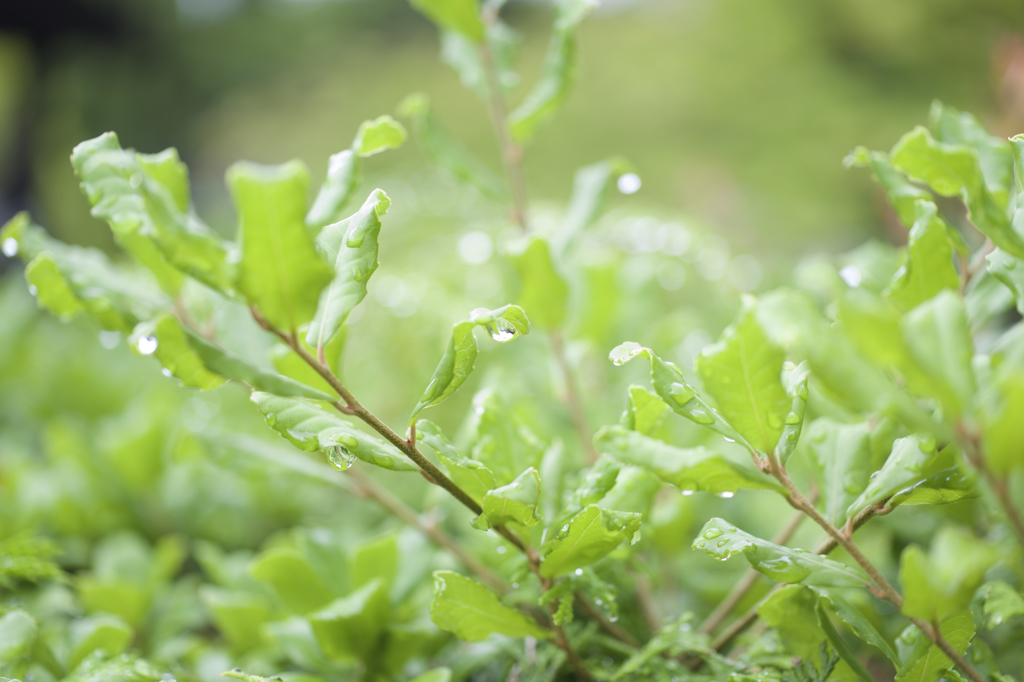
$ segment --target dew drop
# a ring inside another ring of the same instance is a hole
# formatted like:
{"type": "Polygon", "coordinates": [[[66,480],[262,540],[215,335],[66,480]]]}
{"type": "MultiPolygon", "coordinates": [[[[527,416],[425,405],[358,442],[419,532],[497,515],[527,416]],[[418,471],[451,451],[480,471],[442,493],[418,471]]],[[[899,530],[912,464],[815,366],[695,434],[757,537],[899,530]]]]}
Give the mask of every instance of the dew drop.
{"type": "Polygon", "coordinates": [[[143,179],[141,173],[135,173],[130,176],[129,181],[131,188],[135,189],[140,187],[142,183],[143,179]]]}
{"type": "Polygon", "coordinates": [[[717,547],[721,548],[725,546],[728,542],[728,540],[726,539],[722,539],[717,543],[717,547]]]}
{"type": "Polygon", "coordinates": [[[583,571],[582,568],[579,568],[575,569],[575,575],[577,576],[581,576],[583,575],[583,571]]]}
{"type": "Polygon", "coordinates": [[[493,340],[502,343],[512,340],[518,335],[518,331],[512,323],[502,318],[496,318],[493,323],[485,325],[486,330],[493,340]]]}
{"type": "Polygon", "coordinates": [[[38,291],[37,287],[33,285],[29,285],[28,288],[29,293],[33,296],[37,295],[38,291]]]}
{"type": "Polygon", "coordinates": [[[518,589],[519,587],[519,583],[517,582],[513,582],[512,584],[512,588],[514,589],[518,589]]]}
{"type": "Polygon", "coordinates": [[[714,423],[714,417],[707,412],[701,409],[693,409],[688,415],[692,420],[700,424],[705,424],[705,425],[714,423]]]}
{"type": "Polygon", "coordinates": [[[710,540],[722,536],[723,532],[719,529],[715,528],[707,529],[704,534],[703,533],[704,538],[710,540]]]}
{"type": "Polygon", "coordinates": [[[614,623],[618,621],[618,616],[609,616],[609,621],[614,623]]]}
{"type": "Polygon", "coordinates": [[[727,528],[728,533],[729,532],[737,532],[737,528],[731,526],[727,528]]]}
{"type": "Polygon", "coordinates": [[[774,414],[770,414],[768,418],[769,425],[773,428],[779,428],[782,426],[783,422],[781,418],[774,414]]]}
{"type": "Polygon", "coordinates": [[[785,425],[795,425],[800,424],[802,420],[800,415],[794,412],[789,412],[785,419],[785,425]]]}
{"type": "Polygon", "coordinates": [[[857,267],[850,265],[842,268],[839,273],[840,276],[847,285],[851,287],[858,287],[862,280],[862,275],[860,271],[857,267]]]}
{"type": "Polygon", "coordinates": [[[733,497],[735,493],[734,492],[726,491],[727,492],[722,492],[717,495],[721,498],[728,499],[729,499],[733,497]]]}
{"type": "Polygon", "coordinates": [[[496,549],[496,553],[503,555],[507,552],[507,548],[505,546],[499,545],[496,549]]]}
{"type": "Polygon", "coordinates": [[[344,471],[350,468],[355,461],[355,457],[344,447],[340,445],[335,445],[325,451],[332,466],[339,470],[344,471]]]}
{"type": "Polygon", "coordinates": [[[137,348],[140,354],[145,355],[150,355],[154,353],[158,346],[158,340],[153,336],[147,336],[139,339],[137,343],[137,348]]]}
{"type": "Polygon", "coordinates": [[[625,173],[618,178],[617,183],[617,188],[622,194],[629,195],[636,193],[642,187],[642,180],[636,173],[625,173]]]}
{"type": "Polygon", "coordinates": [[[692,496],[693,495],[695,491],[691,490],[687,489],[689,490],[682,490],[681,493],[684,497],[692,496]]]}
{"type": "Polygon", "coordinates": [[[691,401],[694,397],[694,393],[690,387],[682,383],[674,382],[669,387],[669,394],[678,405],[682,406],[691,401]]]}
{"type": "Polygon", "coordinates": [[[736,442],[735,439],[725,436],[723,436],[724,441],[730,443],[734,443],[736,442]]]}
{"type": "Polygon", "coordinates": [[[169,378],[173,377],[172,371],[165,367],[166,368],[162,368],[161,372],[163,376],[169,378]]]}
{"type": "Polygon", "coordinates": [[[19,248],[18,242],[15,238],[11,237],[4,240],[2,244],[2,251],[5,256],[12,258],[17,255],[19,248]]]}
{"type": "Polygon", "coordinates": [[[121,333],[116,331],[110,331],[104,330],[99,332],[99,342],[106,349],[111,350],[115,348],[119,345],[121,338],[121,333]]]}

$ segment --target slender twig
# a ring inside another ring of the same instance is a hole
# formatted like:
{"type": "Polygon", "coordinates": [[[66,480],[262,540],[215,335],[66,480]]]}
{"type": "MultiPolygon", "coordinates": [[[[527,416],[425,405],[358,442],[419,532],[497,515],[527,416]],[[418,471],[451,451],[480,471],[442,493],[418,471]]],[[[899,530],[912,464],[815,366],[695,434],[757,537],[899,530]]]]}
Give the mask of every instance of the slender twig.
{"type": "Polygon", "coordinates": [[[588,617],[596,622],[607,632],[623,643],[635,648],[640,646],[640,643],[628,632],[620,626],[613,622],[599,609],[595,606],[584,596],[582,592],[575,592],[576,606],[588,617]]]}
{"type": "Polygon", "coordinates": [[[992,489],[1021,545],[1024,546],[1024,520],[1011,499],[1007,480],[999,477],[989,468],[982,453],[980,438],[962,423],[957,425],[957,432],[963,445],[966,458],[983,476],[992,489]]]}
{"type": "Polygon", "coordinates": [[[586,419],[574,373],[568,359],[563,338],[559,330],[555,330],[550,333],[550,337],[553,354],[562,374],[564,386],[566,406],[569,410],[571,421],[590,464],[594,464],[597,460],[599,455],[593,443],[593,436],[587,424],[586,419]]]}
{"type": "Polygon", "coordinates": [[[637,599],[643,616],[652,634],[656,633],[661,629],[662,625],[661,619],[654,605],[654,598],[651,589],[651,583],[647,574],[642,572],[631,570],[630,572],[633,577],[637,599]]]}
{"type": "MultiPolygon", "coordinates": [[[[722,622],[752,589],[761,574],[750,567],[729,593],[699,626],[698,633],[709,634],[718,628],[722,622]]],[[[777,545],[786,545],[805,517],[804,513],[798,510],[787,522],[784,526],[771,541],[777,545]]]]}

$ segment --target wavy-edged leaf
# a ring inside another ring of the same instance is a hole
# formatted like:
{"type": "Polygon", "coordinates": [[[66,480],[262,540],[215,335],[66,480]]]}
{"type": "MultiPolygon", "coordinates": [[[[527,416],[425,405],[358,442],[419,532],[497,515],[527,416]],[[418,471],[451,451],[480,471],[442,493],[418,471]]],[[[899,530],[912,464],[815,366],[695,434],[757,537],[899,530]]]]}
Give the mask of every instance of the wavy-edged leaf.
{"type": "Polygon", "coordinates": [[[1013,159],[1010,146],[1005,138],[991,135],[973,114],[959,111],[938,101],[934,101],[929,113],[929,128],[937,141],[942,143],[965,146],[973,150],[977,156],[986,186],[1000,204],[1005,206],[1013,180],[1013,159]]]}
{"type": "Polygon", "coordinates": [[[890,455],[881,469],[874,473],[865,489],[846,509],[847,516],[853,516],[865,507],[885,501],[896,493],[914,485],[928,477],[932,472],[928,469],[938,456],[935,440],[931,435],[912,435],[895,441],[890,455]]]}
{"type": "Polygon", "coordinates": [[[336,660],[362,659],[369,660],[375,655],[389,618],[390,608],[387,586],[379,577],[351,593],[332,602],[319,611],[309,614],[308,618],[318,642],[329,657],[336,660]]]}
{"type": "Polygon", "coordinates": [[[620,424],[626,428],[649,436],[654,434],[662,424],[664,412],[668,407],[662,399],[641,386],[631,385],[627,390],[629,403],[620,420],[620,424]]]}
{"type": "Polygon", "coordinates": [[[745,440],[721,415],[707,404],[695,389],[686,382],[681,371],[674,363],[664,361],[650,349],[633,342],[625,342],[612,350],[609,357],[613,364],[620,366],[639,356],[649,359],[651,363],[651,375],[652,385],[658,395],[673,412],[733,440],[745,440]]]}
{"type": "Polygon", "coordinates": [[[454,325],[449,346],[435,370],[430,382],[411,414],[408,423],[413,424],[421,411],[446,399],[462,385],[473,370],[478,351],[478,346],[473,331],[477,326],[484,327],[492,339],[501,343],[508,342],[521,335],[529,333],[530,323],[522,309],[515,305],[507,305],[494,310],[478,309],[473,311],[468,319],[454,325]]]}
{"type": "Polygon", "coordinates": [[[611,511],[590,504],[569,520],[555,536],[548,539],[540,548],[541,557],[540,574],[546,578],[558,577],[579,568],[591,565],[609,554],[625,541],[631,540],[640,526],[642,514],[611,511]]]}
{"type": "Polygon", "coordinates": [[[479,5],[477,0],[410,0],[410,4],[434,23],[440,28],[455,31],[478,43],[484,39],[484,25],[479,15],[479,5]]]}
{"type": "Polygon", "coordinates": [[[474,642],[483,640],[492,634],[500,634],[512,637],[532,637],[543,639],[551,637],[552,633],[518,611],[502,604],[497,595],[473,580],[451,571],[435,571],[433,575],[434,581],[434,595],[430,610],[431,620],[443,631],[450,632],[463,641],[474,642]]]}
{"type": "Polygon", "coordinates": [[[539,79],[520,105],[509,116],[509,128],[513,137],[520,143],[525,142],[532,138],[538,127],[554,116],[561,107],[567,97],[575,75],[578,25],[596,4],[593,0],[558,0],[555,6],[555,17],[552,35],[539,79]]]}
{"type": "Polygon", "coordinates": [[[738,553],[743,554],[753,568],[778,582],[787,583],[799,583],[823,587],[862,587],[870,583],[870,578],[861,570],[803,549],[794,549],[777,545],[744,532],[720,518],[712,518],[705,525],[692,546],[720,560],[725,560],[738,553]]]}
{"type": "Polygon", "coordinates": [[[567,282],[556,269],[548,241],[540,236],[533,236],[519,245],[519,248],[509,252],[508,256],[519,273],[521,285],[516,303],[529,313],[531,322],[540,329],[547,330],[557,329],[563,325],[567,312],[569,289],[567,282]]]}
{"type": "Polygon", "coordinates": [[[417,467],[410,463],[394,448],[377,438],[356,429],[345,420],[322,409],[314,403],[298,398],[288,398],[257,391],[252,393],[251,398],[266,419],[268,425],[301,450],[312,452],[320,450],[328,454],[335,465],[345,469],[353,457],[382,468],[397,471],[416,471],[417,467]]]}
{"type": "Polygon", "coordinates": [[[622,467],[621,463],[610,457],[599,457],[597,462],[587,469],[572,496],[572,502],[568,505],[568,509],[562,512],[566,515],[572,515],[589,505],[599,503],[615,485],[622,467]]]}
{"type": "Polygon", "coordinates": [[[509,484],[489,490],[482,499],[483,512],[474,523],[475,527],[482,529],[506,524],[513,522],[529,527],[535,526],[541,519],[537,509],[540,498],[541,482],[539,472],[531,466],[509,484]]]}
{"type": "MultiPolygon", "coordinates": [[[[909,650],[896,677],[896,682],[937,682],[945,673],[953,668],[953,662],[943,651],[913,625],[910,625],[900,638],[907,646],[909,650]]],[[[939,623],[939,630],[945,640],[961,655],[966,652],[975,633],[975,626],[972,613],[968,611],[962,611],[945,616],[939,623]]]]}
{"type": "Polygon", "coordinates": [[[295,331],[313,317],[321,291],[333,279],[331,269],[319,254],[305,225],[306,204],[309,185],[308,171],[301,162],[294,161],[278,166],[265,166],[247,162],[236,163],[228,170],[227,180],[239,217],[239,236],[241,255],[237,276],[237,288],[271,325],[282,331],[295,331]]]}
{"type": "Polygon", "coordinates": [[[624,463],[642,467],[654,473],[664,481],[686,492],[701,491],[716,493],[730,493],[740,489],[761,489],[774,490],[785,494],[785,490],[773,479],[754,469],[740,465],[713,451],[700,447],[681,449],[620,426],[608,426],[602,428],[595,437],[595,445],[600,452],[624,463]]]}
{"type": "Polygon", "coordinates": [[[432,111],[429,98],[423,93],[414,93],[405,98],[398,108],[398,114],[402,117],[411,119],[414,132],[434,164],[446,170],[456,177],[472,185],[484,195],[493,201],[500,203],[507,200],[507,192],[505,183],[463,147],[452,139],[437,121],[432,111]]]}
{"type": "Polygon", "coordinates": [[[918,545],[912,545],[903,551],[900,558],[900,580],[903,585],[904,600],[902,612],[908,616],[930,622],[937,622],[946,616],[967,608],[976,589],[981,585],[985,573],[999,558],[998,549],[958,528],[943,527],[935,535],[927,555],[918,545]]]}
{"type": "Polygon", "coordinates": [[[931,201],[918,201],[915,205],[915,222],[911,228],[908,241],[906,261],[894,277],[886,293],[887,297],[902,311],[908,311],[944,290],[959,291],[960,277],[953,264],[953,247],[948,236],[950,229],[938,215],[937,207],[931,201]]]}
{"type": "Polygon", "coordinates": [[[844,162],[847,167],[852,166],[869,167],[876,182],[885,190],[888,201],[896,211],[902,223],[909,229],[915,221],[915,204],[919,199],[931,200],[932,196],[928,191],[915,185],[893,166],[887,153],[870,151],[863,147],[858,147],[851,152],[844,162]]]}
{"type": "Polygon", "coordinates": [[[351,312],[366,297],[368,280],[378,267],[378,239],[381,226],[381,219],[390,205],[390,198],[379,188],[372,192],[359,210],[349,218],[323,228],[316,240],[316,249],[334,268],[334,276],[329,285],[321,292],[316,310],[306,335],[306,343],[313,348],[323,348],[335,337],[351,312]]]}
{"type": "Polygon", "coordinates": [[[718,410],[733,428],[762,453],[771,453],[779,439],[792,402],[781,383],[781,375],[785,358],[782,350],[772,344],[758,322],[754,313],[753,303],[747,302],[734,323],[726,329],[717,343],[703,349],[693,363],[706,391],[715,398],[718,410]]]}
{"type": "Polygon", "coordinates": [[[820,470],[819,487],[821,491],[823,515],[835,526],[841,527],[848,517],[847,510],[868,485],[872,462],[869,426],[865,423],[843,424],[827,419],[818,419],[810,425],[807,435],[809,446],[820,470]]]}
{"type": "Polygon", "coordinates": [[[488,491],[497,487],[495,476],[484,464],[467,457],[450,443],[438,426],[426,420],[419,420],[416,424],[416,434],[418,439],[433,449],[439,460],[445,465],[452,480],[476,501],[481,502],[488,491]]]}

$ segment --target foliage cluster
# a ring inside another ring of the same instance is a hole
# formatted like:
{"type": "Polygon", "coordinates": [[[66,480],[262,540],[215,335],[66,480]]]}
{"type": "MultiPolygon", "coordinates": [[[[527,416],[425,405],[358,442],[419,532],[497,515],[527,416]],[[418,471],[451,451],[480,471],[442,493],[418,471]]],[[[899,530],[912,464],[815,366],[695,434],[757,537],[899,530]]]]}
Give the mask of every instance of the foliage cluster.
{"type": "Polygon", "coordinates": [[[606,397],[626,410],[594,435],[569,341],[587,329],[573,320],[605,285],[584,248],[612,187],[634,192],[639,181],[624,159],[608,159],[580,169],[564,219],[545,230],[531,222],[521,159],[534,134],[561,108],[572,83],[577,28],[591,7],[587,0],[559,0],[544,73],[517,108],[506,111],[506,84],[513,82],[516,35],[500,20],[501,1],[413,0],[441,28],[443,58],[491,109],[506,180],[466,153],[432,112],[426,95],[412,95],[397,108],[433,162],[507,210],[519,232],[502,244],[502,260],[520,283],[514,303],[464,312],[404,425],[392,427],[361,401],[342,369],[350,327],[375,272],[391,200],[383,189],[372,189],[354,212],[366,159],[405,143],[407,128],[389,115],[365,122],[330,165],[311,205],[309,173],[301,163],[232,165],[226,177],[238,214],[238,237],[228,241],[206,225],[192,208],[188,173],[174,149],[147,155],[123,148],[112,132],[79,144],[70,160],[94,215],[108,223],[129,264],[55,240],[21,213],[0,230],[5,255],[22,257],[29,289],[40,306],[62,320],[90,317],[110,346],[124,338],[136,355],[84,370],[55,360],[78,345],[72,332],[63,343],[45,325],[34,340],[24,300],[8,287],[10,354],[2,362],[50,372],[48,386],[24,388],[44,406],[80,384],[84,414],[105,413],[104,399],[131,405],[115,418],[49,421],[41,434],[13,431],[1,486],[13,503],[0,511],[0,673],[21,680],[201,680],[220,673],[254,682],[275,676],[295,681],[505,679],[804,681],[861,680],[1009,682],[1022,668],[1024,525],[1018,503],[1024,433],[1024,137],[994,138],[971,116],[936,103],[927,124],[904,135],[888,153],[856,149],[847,163],[870,168],[909,234],[904,250],[871,243],[838,259],[813,258],[797,268],[794,287],[742,298],[732,324],[686,370],[632,340],[610,349],[610,363],[645,380],[606,397]],[[509,345],[509,371],[477,392],[458,431],[423,418],[465,384],[491,342],[509,345]],[[562,389],[558,398],[507,378],[530,362],[512,351],[541,334],[562,389]],[[324,513],[338,487],[404,527],[376,534],[368,517],[324,513]],[[156,360],[168,381],[139,394],[141,363],[156,360]],[[394,492],[430,485],[422,514],[394,492]],[[811,550],[794,547],[802,521],[824,537],[811,550]],[[545,412],[561,412],[572,429],[551,434],[545,412]],[[741,576],[719,564],[738,554],[751,566],[741,576]],[[763,537],[787,506],[794,515],[763,537]],[[61,543],[14,530],[36,528],[61,543]],[[285,440],[261,438],[267,427],[285,440]]]}

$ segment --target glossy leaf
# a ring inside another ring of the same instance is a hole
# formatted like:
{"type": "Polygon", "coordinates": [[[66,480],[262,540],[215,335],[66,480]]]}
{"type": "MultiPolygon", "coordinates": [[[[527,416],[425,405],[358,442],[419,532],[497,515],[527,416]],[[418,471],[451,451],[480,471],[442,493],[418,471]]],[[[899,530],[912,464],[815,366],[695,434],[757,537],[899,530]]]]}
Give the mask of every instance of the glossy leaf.
{"type": "Polygon", "coordinates": [[[628,429],[633,430],[644,435],[653,435],[658,429],[662,423],[664,413],[668,406],[656,395],[641,386],[632,385],[628,388],[629,404],[620,421],[621,425],[628,429]]]}
{"type": "Polygon", "coordinates": [[[190,337],[177,319],[171,315],[165,313],[151,320],[140,323],[136,326],[128,340],[129,346],[138,353],[141,347],[158,360],[165,369],[181,381],[183,385],[206,390],[214,389],[225,383],[225,377],[209,370],[190,342],[190,337]]]}
{"type": "Polygon", "coordinates": [[[572,501],[567,511],[569,515],[574,514],[589,505],[598,503],[610,492],[615,485],[622,468],[621,464],[613,458],[603,456],[592,466],[586,470],[581,481],[572,495],[572,501]]]}
{"type": "Polygon", "coordinates": [[[1024,615],[1024,597],[1007,583],[999,579],[985,584],[980,591],[983,596],[983,610],[984,622],[987,629],[992,630],[1010,619],[1024,615]]]}
{"type": "Polygon", "coordinates": [[[551,633],[518,611],[502,604],[496,595],[481,584],[451,571],[434,571],[434,595],[430,610],[431,620],[442,630],[450,632],[463,641],[474,642],[483,640],[492,634],[500,634],[512,637],[534,637],[540,639],[551,637],[551,633]]]}
{"type": "Polygon", "coordinates": [[[807,551],[780,546],[746,533],[720,518],[711,518],[693,543],[693,549],[699,549],[720,560],[725,560],[738,553],[743,554],[753,568],[778,582],[789,583],[800,583],[822,587],[863,587],[870,582],[866,574],[861,570],[807,551]]]}
{"type": "Polygon", "coordinates": [[[376,437],[357,430],[349,422],[322,409],[314,403],[298,398],[288,398],[256,391],[250,397],[266,419],[269,425],[299,449],[310,452],[319,450],[324,451],[335,466],[343,469],[348,467],[355,458],[382,468],[397,471],[417,471],[416,467],[401,456],[399,452],[376,437]]]}
{"type": "Polygon", "coordinates": [[[927,554],[918,546],[912,545],[903,551],[900,561],[900,577],[904,592],[903,614],[930,622],[936,622],[949,615],[967,608],[975,591],[981,585],[985,572],[1000,558],[996,548],[973,537],[964,530],[943,526],[934,536],[930,550],[927,554]]]}
{"type": "Polygon", "coordinates": [[[960,277],[953,264],[953,248],[947,235],[950,228],[938,217],[936,205],[929,201],[919,201],[915,206],[915,221],[910,231],[906,261],[896,274],[887,292],[888,297],[901,311],[908,311],[944,290],[957,291],[960,285],[960,277]]]}
{"type": "Polygon", "coordinates": [[[538,471],[531,466],[509,484],[489,490],[484,496],[482,502],[483,514],[473,523],[477,527],[483,529],[513,522],[529,527],[535,526],[540,520],[537,509],[540,497],[541,483],[538,471]]]}
{"type": "Polygon", "coordinates": [[[637,513],[625,513],[606,510],[594,505],[590,505],[577,514],[552,537],[542,544],[540,551],[542,559],[540,574],[544,577],[558,577],[579,568],[591,565],[609,554],[625,541],[631,540],[640,526],[641,515],[637,513]]]}
{"type": "Polygon", "coordinates": [[[329,285],[321,292],[315,313],[306,335],[306,343],[313,348],[324,348],[336,336],[351,312],[366,297],[368,280],[378,267],[378,238],[381,227],[381,218],[386,212],[391,203],[389,197],[380,189],[372,191],[360,210],[347,219],[324,227],[316,239],[316,249],[332,266],[335,274],[329,285]]]}
{"type": "Polygon", "coordinates": [[[931,473],[928,468],[938,455],[934,439],[927,435],[913,435],[897,440],[893,445],[892,452],[881,469],[872,476],[866,488],[847,509],[847,516],[853,516],[865,507],[885,501],[896,493],[925,479],[931,473]]]}
{"type": "Polygon", "coordinates": [[[477,0],[410,0],[410,4],[436,24],[440,28],[455,31],[476,42],[482,41],[484,36],[484,26],[479,16],[479,9],[477,0]]]}
{"type": "Polygon", "coordinates": [[[426,420],[418,420],[417,425],[417,438],[434,450],[437,457],[446,467],[450,476],[456,484],[470,495],[474,500],[481,502],[488,491],[498,486],[494,474],[483,464],[467,457],[448,441],[438,426],[426,420]]]}
{"type": "Polygon", "coordinates": [[[782,463],[786,463],[795,450],[801,437],[808,397],[809,366],[804,362],[797,365],[787,362],[783,366],[782,383],[786,394],[790,401],[789,409],[783,422],[783,428],[775,448],[775,453],[782,463]]]}
{"type": "Polygon", "coordinates": [[[322,609],[310,614],[308,618],[317,639],[326,654],[332,659],[343,660],[355,658],[369,660],[375,655],[389,618],[390,608],[387,588],[382,580],[376,579],[347,595],[332,602],[322,609]]]}
{"type": "Polygon", "coordinates": [[[548,241],[541,236],[534,236],[522,244],[520,249],[508,255],[519,273],[521,286],[517,299],[517,304],[527,311],[533,324],[542,330],[553,330],[562,326],[566,318],[569,292],[568,284],[555,267],[548,241]]]}
{"type": "Polygon", "coordinates": [[[433,163],[460,179],[472,185],[485,196],[496,202],[506,201],[507,191],[504,182],[464,148],[450,137],[437,121],[431,109],[430,102],[426,95],[418,93],[408,96],[399,106],[398,115],[411,119],[414,131],[433,163]]]}
{"type": "Polygon", "coordinates": [[[682,449],[618,426],[608,426],[601,429],[595,438],[595,445],[600,452],[625,463],[642,467],[651,471],[664,481],[685,492],[702,491],[718,494],[735,492],[740,489],[766,489],[785,493],[784,489],[773,479],[752,468],[738,464],[713,451],[700,447],[682,449]]]}
{"type": "Polygon", "coordinates": [[[84,193],[92,207],[92,215],[108,222],[118,242],[142,263],[163,273],[161,280],[170,285],[173,294],[182,283],[167,272],[164,263],[229,296],[233,295],[234,281],[232,247],[201,221],[190,209],[187,171],[173,148],[155,155],[143,155],[121,148],[116,134],[110,132],[77,145],[72,152],[71,161],[84,193]],[[143,240],[151,242],[159,253],[154,253],[143,240]]]}
{"type": "Polygon", "coordinates": [[[868,485],[871,468],[871,455],[868,424],[864,423],[852,424],[842,424],[826,419],[818,419],[810,425],[807,435],[807,440],[820,472],[819,485],[821,491],[823,515],[835,526],[841,527],[847,518],[847,510],[868,485]]]}
{"type": "Polygon", "coordinates": [[[294,161],[280,166],[265,166],[249,163],[237,163],[228,170],[228,183],[239,217],[239,239],[241,246],[241,258],[238,269],[237,288],[271,325],[282,331],[293,332],[313,318],[321,291],[332,279],[332,271],[317,252],[305,225],[306,205],[309,182],[308,170],[300,162],[294,161]]]}
{"type": "Polygon", "coordinates": [[[715,398],[718,410],[733,428],[737,431],[761,453],[772,452],[781,435],[784,422],[792,402],[781,383],[781,375],[785,358],[783,352],[771,344],[755,317],[752,303],[747,303],[735,322],[725,330],[717,343],[705,348],[695,359],[694,364],[706,391],[715,398]]]}
{"type": "Polygon", "coordinates": [[[595,4],[592,0],[558,0],[555,6],[555,17],[553,33],[539,79],[520,105],[509,116],[509,127],[513,137],[521,143],[532,138],[538,127],[554,116],[561,107],[567,97],[575,76],[577,40],[576,32],[579,25],[595,4]]]}
{"type": "MultiPolygon", "coordinates": [[[[953,661],[914,626],[909,626],[908,631],[901,635],[901,639],[910,640],[911,647],[896,677],[896,682],[936,682],[948,671],[953,668],[953,661]]],[[[939,630],[946,641],[961,655],[966,652],[975,633],[975,627],[973,617],[970,611],[962,611],[945,616],[939,623],[939,630]]]]}
{"type": "Polygon", "coordinates": [[[507,305],[494,310],[478,309],[473,311],[468,319],[454,325],[451,339],[448,348],[436,368],[430,382],[410,416],[408,424],[415,423],[417,415],[424,409],[442,402],[458,389],[465,381],[473,370],[478,352],[478,346],[473,331],[477,326],[484,327],[492,339],[501,343],[510,341],[522,334],[529,334],[530,323],[522,309],[514,305],[507,305]]]}

